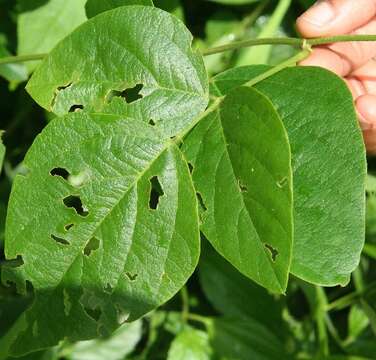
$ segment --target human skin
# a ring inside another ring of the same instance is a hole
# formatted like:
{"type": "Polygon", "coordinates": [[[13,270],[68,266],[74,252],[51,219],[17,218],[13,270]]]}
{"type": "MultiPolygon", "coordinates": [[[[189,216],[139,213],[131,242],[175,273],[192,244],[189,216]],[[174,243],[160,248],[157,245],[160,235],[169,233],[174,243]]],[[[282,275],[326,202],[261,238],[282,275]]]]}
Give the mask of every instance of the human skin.
{"type": "MultiPolygon", "coordinates": [[[[348,42],[316,47],[308,58],[301,62],[300,65],[307,66],[320,66],[332,71],[343,78],[348,85],[353,95],[368,154],[376,155],[376,42],[348,42]]],[[[297,28],[303,37],[308,38],[339,35],[344,34],[376,34],[376,0],[320,0],[297,19],[297,28]]]]}

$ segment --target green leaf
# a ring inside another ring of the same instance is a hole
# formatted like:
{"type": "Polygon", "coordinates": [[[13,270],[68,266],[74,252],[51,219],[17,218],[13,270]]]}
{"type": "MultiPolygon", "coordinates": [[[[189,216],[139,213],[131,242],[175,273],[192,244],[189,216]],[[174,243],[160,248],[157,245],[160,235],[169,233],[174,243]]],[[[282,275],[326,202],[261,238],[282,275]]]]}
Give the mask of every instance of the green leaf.
{"type": "Polygon", "coordinates": [[[87,0],[85,7],[87,17],[90,18],[95,16],[103,12],[114,9],[121,6],[138,5],[153,6],[152,0],[87,0]]]}
{"type": "Polygon", "coordinates": [[[109,338],[86,341],[76,343],[71,347],[63,350],[64,358],[70,360],[123,360],[125,356],[132,352],[141,338],[142,334],[142,321],[137,321],[132,323],[123,325],[112,334],[109,338]]]}
{"type": "Polygon", "coordinates": [[[217,311],[229,317],[242,319],[247,318],[252,318],[265,325],[275,333],[282,334],[285,330],[282,319],[282,303],[278,299],[267,293],[265,289],[257,285],[241,274],[225,260],[215,252],[211,246],[206,242],[204,242],[199,267],[200,282],[205,294],[217,311]]]}
{"type": "Polygon", "coordinates": [[[33,144],[23,162],[29,173],[16,176],[10,199],[6,227],[5,255],[8,260],[22,257],[22,266],[3,268],[3,281],[16,281],[19,291],[25,290],[26,281],[33,285],[35,300],[33,304],[0,342],[0,356],[8,350],[14,356],[55,345],[62,337],[72,341],[85,340],[110,333],[126,320],[133,321],[168,300],[182,287],[197,265],[199,254],[199,236],[197,203],[188,167],[175,143],[160,136],[154,127],[132,119],[112,115],[96,114],[91,115],[80,112],[52,120],[33,144]]]}
{"type": "Polygon", "coordinates": [[[202,231],[212,244],[214,248],[242,273],[273,292],[283,293],[286,288],[290,264],[292,243],[292,208],[290,151],[286,133],[278,115],[268,99],[254,89],[243,87],[230,93],[218,108],[201,121],[186,139],[182,148],[187,158],[193,166],[193,180],[204,209],[202,231]]]}
{"type": "MultiPolygon", "coordinates": [[[[8,81],[11,82],[21,82],[27,80],[27,72],[26,67],[22,64],[2,64],[0,67],[0,75],[8,81]]],[[[0,58],[5,57],[11,56],[10,52],[6,49],[6,39],[4,35],[0,33],[0,58]]]]}
{"type": "MultiPolygon", "coordinates": [[[[270,98],[279,113],[288,132],[293,157],[294,185],[294,251],[291,273],[307,281],[325,286],[344,285],[348,283],[351,272],[357,267],[364,241],[365,205],[365,187],[366,165],[364,145],[354,109],[352,97],[344,82],[334,74],[321,68],[297,67],[287,69],[257,84],[256,88],[270,98]]],[[[232,69],[216,77],[214,82],[213,91],[217,95],[224,94],[269,69],[266,65],[232,69]]]]}
{"type": "Polygon", "coordinates": [[[368,326],[369,324],[369,320],[367,316],[360,306],[356,305],[355,305],[353,306],[352,306],[349,313],[348,322],[348,341],[350,342],[357,338],[368,326]]]}
{"type": "Polygon", "coordinates": [[[154,0],[154,5],[159,8],[168,12],[169,12],[178,18],[183,21],[184,19],[184,10],[180,0],[154,0]]]}
{"type": "Polygon", "coordinates": [[[207,92],[208,82],[201,55],[192,51],[191,46],[192,36],[180,21],[168,13],[153,7],[125,6],[103,13],[88,21],[59,44],[44,61],[34,74],[28,84],[27,89],[33,98],[43,107],[60,115],[74,109],[83,107],[85,111],[104,111],[132,117],[148,122],[152,120],[161,131],[174,135],[189,124],[192,120],[206,108],[208,100],[207,92]]]}
{"type": "Polygon", "coordinates": [[[203,331],[190,328],[180,333],[173,341],[169,350],[167,360],[208,360],[212,359],[212,350],[209,343],[209,338],[207,333],[203,331]]]}
{"type": "MultiPolygon", "coordinates": [[[[257,37],[258,38],[264,38],[276,36],[281,24],[287,13],[291,5],[292,0],[279,0],[273,12],[273,13],[267,21],[262,27],[257,37]]],[[[236,62],[236,66],[250,65],[257,64],[263,64],[268,63],[272,50],[273,49],[272,45],[266,45],[264,46],[259,46],[246,48],[241,50],[239,54],[239,57],[236,62]]]]}
{"type": "MultiPolygon", "coordinates": [[[[26,0],[19,0],[19,4],[21,12],[18,16],[18,55],[27,55],[32,54],[47,53],[61,40],[87,19],[86,18],[84,6],[87,0],[50,0],[46,1],[26,0]]],[[[25,65],[30,72],[35,69],[39,62],[29,62],[25,65]]]]}
{"type": "Polygon", "coordinates": [[[270,360],[278,359],[283,360],[292,359],[286,353],[283,345],[278,338],[265,327],[252,319],[242,320],[230,318],[221,318],[217,319],[213,319],[209,327],[209,334],[212,346],[216,354],[220,356],[219,358],[225,360],[229,359],[244,360],[270,360]]]}

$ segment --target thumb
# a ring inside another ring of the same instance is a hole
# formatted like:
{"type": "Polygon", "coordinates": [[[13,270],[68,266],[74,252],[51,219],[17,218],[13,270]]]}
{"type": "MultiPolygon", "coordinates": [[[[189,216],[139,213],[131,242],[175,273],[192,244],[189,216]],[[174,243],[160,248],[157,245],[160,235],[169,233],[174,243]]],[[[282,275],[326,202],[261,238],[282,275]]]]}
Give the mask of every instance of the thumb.
{"type": "Polygon", "coordinates": [[[313,37],[332,36],[349,33],[364,25],[376,15],[376,0],[320,0],[297,19],[297,28],[303,37],[309,38],[313,37]]]}

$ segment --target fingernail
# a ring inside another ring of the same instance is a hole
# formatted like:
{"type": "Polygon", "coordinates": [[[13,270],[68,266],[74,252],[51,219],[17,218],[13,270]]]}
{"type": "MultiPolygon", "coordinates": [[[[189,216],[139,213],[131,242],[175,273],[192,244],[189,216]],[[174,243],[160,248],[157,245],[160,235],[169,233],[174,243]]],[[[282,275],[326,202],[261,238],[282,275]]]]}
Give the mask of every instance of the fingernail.
{"type": "Polygon", "coordinates": [[[327,1],[318,1],[317,3],[302,15],[302,19],[316,26],[322,26],[326,25],[331,21],[333,20],[336,14],[335,13],[333,6],[327,1]]]}

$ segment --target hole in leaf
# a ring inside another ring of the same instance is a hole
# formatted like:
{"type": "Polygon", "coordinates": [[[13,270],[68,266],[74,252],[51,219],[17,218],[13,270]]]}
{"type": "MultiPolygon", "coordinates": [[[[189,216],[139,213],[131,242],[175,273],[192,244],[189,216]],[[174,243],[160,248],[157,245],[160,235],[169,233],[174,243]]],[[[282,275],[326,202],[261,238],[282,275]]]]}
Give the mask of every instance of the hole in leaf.
{"type": "Polygon", "coordinates": [[[128,272],[125,273],[128,279],[133,282],[134,281],[137,279],[138,275],[136,272],[136,274],[132,274],[128,272]]]}
{"type": "Polygon", "coordinates": [[[191,164],[193,163],[188,162],[188,166],[190,174],[192,174],[194,169],[193,165],[191,164]]]}
{"type": "Polygon", "coordinates": [[[203,212],[207,211],[207,208],[205,204],[201,194],[198,191],[196,194],[198,201],[199,205],[203,212]]]}
{"type": "Polygon", "coordinates": [[[66,169],[62,168],[55,168],[50,171],[50,175],[54,176],[61,177],[65,180],[67,180],[70,175],[70,174],[66,169]]]}
{"type": "Polygon", "coordinates": [[[242,182],[239,178],[238,180],[238,186],[241,192],[248,192],[248,187],[242,183],[242,182]]]}
{"type": "Polygon", "coordinates": [[[149,201],[149,205],[150,209],[155,210],[157,209],[159,203],[160,197],[164,195],[164,193],[161,185],[157,176],[155,176],[150,179],[151,188],[149,201]]]}
{"type": "Polygon", "coordinates": [[[67,232],[68,231],[75,225],[72,223],[65,225],[64,228],[67,232]]]}
{"type": "Polygon", "coordinates": [[[98,238],[92,237],[86,245],[84,249],[84,255],[89,256],[91,255],[91,252],[96,250],[99,248],[100,242],[98,238]]]}
{"type": "Polygon", "coordinates": [[[84,109],[84,106],[82,105],[76,104],[78,105],[72,105],[69,110],[69,112],[76,112],[84,109]]]}
{"type": "Polygon", "coordinates": [[[74,209],[78,215],[85,217],[89,214],[88,210],[83,206],[81,199],[79,196],[71,195],[63,199],[63,202],[66,207],[74,209]]]}
{"type": "Polygon", "coordinates": [[[70,242],[67,240],[60,237],[56,236],[52,234],[51,233],[51,238],[58,243],[64,245],[70,245],[70,242]]]}
{"type": "Polygon", "coordinates": [[[105,292],[110,294],[113,292],[113,288],[112,287],[108,282],[106,286],[104,289],[105,292]]]}
{"type": "Polygon", "coordinates": [[[88,316],[95,320],[97,322],[98,322],[100,318],[102,313],[100,309],[96,308],[97,309],[93,309],[87,308],[85,307],[84,309],[88,316]]]}
{"type": "Polygon", "coordinates": [[[16,258],[3,261],[3,265],[8,266],[6,267],[16,268],[21,266],[25,264],[24,263],[23,259],[21,255],[18,255],[16,258]]]}
{"type": "Polygon", "coordinates": [[[269,244],[264,244],[266,249],[270,252],[271,256],[273,262],[275,262],[277,257],[279,254],[278,250],[269,244]]]}
{"type": "Polygon", "coordinates": [[[112,90],[110,94],[109,93],[109,97],[110,101],[113,97],[121,97],[125,99],[126,103],[130,104],[144,97],[140,93],[143,87],[143,84],[137,84],[132,88],[128,88],[122,91],[112,90]]]}
{"type": "Polygon", "coordinates": [[[69,88],[72,84],[71,82],[66,85],[61,86],[57,87],[57,91],[65,90],[65,89],[69,88]]]}
{"type": "Polygon", "coordinates": [[[157,125],[156,124],[153,119],[151,119],[150,118],[149,125],[153,126],[157,125]]]}

